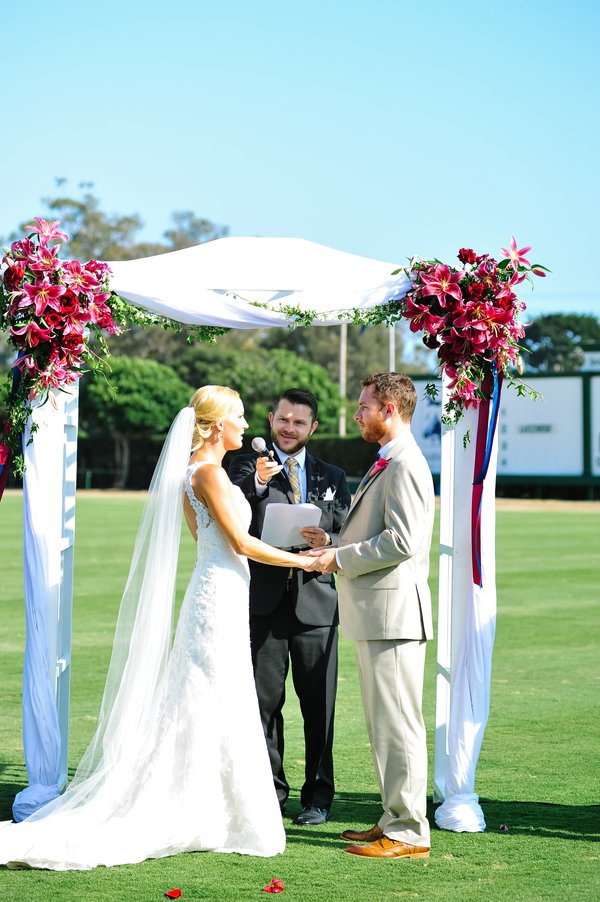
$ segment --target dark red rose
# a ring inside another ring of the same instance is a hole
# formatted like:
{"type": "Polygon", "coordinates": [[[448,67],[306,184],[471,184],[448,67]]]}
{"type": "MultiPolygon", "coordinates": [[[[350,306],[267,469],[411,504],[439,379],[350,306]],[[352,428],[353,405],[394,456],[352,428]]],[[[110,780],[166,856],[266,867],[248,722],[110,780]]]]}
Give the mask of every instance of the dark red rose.
{"type": "Polygon", "coordinates": [[[69,288],[61,298],[61,311],[64,316],[68,316],[79,311],[80,307],[78,298],[69,288]]]}
{"type": "Polygon", "coordinates": [[[48,328],[54,328],[59,325],[64,321],[62,314],[52,311],[48,311],[44,313],[44,319],[46,324],[48,328]]]}
{"type": "Polygon", "coordinates": [[[67,352],[76,353],[80,350],[83,344],[83,336],[77,333],[73,333],[67,336],[63,336],[61,344],[63,349],[67,352]]]}
{"type": "Polygon", "coordinates": [[[19,287],[24,275],[24,266],[17,263],[6,268],[3,276],[5,285],[9,292],[16,291],[19,287]]]}
{"type": "Polygon", "coordinates": [[[460,248],[458,255],[458,259],[464,264],[471,264],[477,262],[477,256],[473,250],[469,248],[460,248]]]}
{"type": "Polygon", "coordinates": [[[496,297],[494,301],[494,305],[502,309],[507,311],[513,309],[514,304],[513,303],[515,296],[513,295],[511,296],[506,296],[496,297]]]}
{"type": "Polygon", "coordinates": [[[486,287],[483,283],[479,282],[475,282],[467,286],[466,290],[470,301],[477,302],[481,301],[485,295],[486,287]]]}

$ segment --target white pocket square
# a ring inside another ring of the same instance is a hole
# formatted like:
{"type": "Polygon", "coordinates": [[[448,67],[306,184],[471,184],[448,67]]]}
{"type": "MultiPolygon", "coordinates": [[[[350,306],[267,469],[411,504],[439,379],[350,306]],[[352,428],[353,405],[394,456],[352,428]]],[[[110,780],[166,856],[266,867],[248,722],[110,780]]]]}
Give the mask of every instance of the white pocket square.
{"type": "Polygon", "coordinates": [[[323,500],[327,501],[332,500],[334,499],[336,490],[331,488],[332,487],[328,487],[323,497],[323,500]]]}

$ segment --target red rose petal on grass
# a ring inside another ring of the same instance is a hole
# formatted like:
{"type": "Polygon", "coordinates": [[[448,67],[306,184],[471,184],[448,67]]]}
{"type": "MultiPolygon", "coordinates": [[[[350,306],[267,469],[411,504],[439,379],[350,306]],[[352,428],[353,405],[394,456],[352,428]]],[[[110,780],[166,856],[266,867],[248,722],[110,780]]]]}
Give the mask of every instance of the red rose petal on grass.
{"type": "Polygon", "coordinates": [[[263,887],[263,891],[270,893],[282,893],[284,890],[284,881],[278,878],[272,878],[269,884],[263,887]]]}
{"type": "Polygon", "coordinates": [[[169,899],[179,899],[182,895],[181,889],[176,888],[164,893],[165,897],[169,899]]]}

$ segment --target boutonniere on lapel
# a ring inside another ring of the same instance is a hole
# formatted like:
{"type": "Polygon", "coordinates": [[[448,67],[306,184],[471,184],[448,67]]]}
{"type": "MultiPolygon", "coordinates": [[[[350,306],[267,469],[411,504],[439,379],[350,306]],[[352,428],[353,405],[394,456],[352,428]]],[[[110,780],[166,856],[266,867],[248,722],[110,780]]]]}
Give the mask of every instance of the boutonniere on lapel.
{"type": "Polygon", "coordinates": [[[370,482],[372,478],[380,472],[384,471],[392,458],[384,458],[378,457],[377,459],[368,472],[363,482],[359,487],[357,494],[360,494],[367,486],[370,482]]]}
{"type": "Polygon", "coordinates": [[[391,458],[383,458],[379,457],[376,461],[373,467],[372,474],[370,475],[375,475],[380,472],[386,469],[391,458]]]}

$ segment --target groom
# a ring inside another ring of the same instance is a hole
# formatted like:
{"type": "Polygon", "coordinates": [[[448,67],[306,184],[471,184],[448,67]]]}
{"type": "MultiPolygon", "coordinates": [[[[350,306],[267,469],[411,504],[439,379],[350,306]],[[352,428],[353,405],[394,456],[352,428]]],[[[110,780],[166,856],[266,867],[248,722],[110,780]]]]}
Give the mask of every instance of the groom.
{"type": "Polygon", "coordinates": [[[429,467],[412,434],[410,424],[416,404],[416,391],[409,377],[396,373],[381,373],[365,378],[355,417],[365,441],[379,444],[379,455],[359,487],[339,536],[339,548],[311,552],[318,556],[318,569],[326,574],[337,571],[340,621],[344,635],[354,640],[365,716],[384,809],[378,824],[367,831],[346,830],[341,838],[367,845],[350,845],[345,852],[371,858],[429,858],[430,836],[426,813],[427,761],[426,737],[421,708],[426,639],[432,638],[431,598],[427,581],[434,512],[434,489],[429,467]]]}

